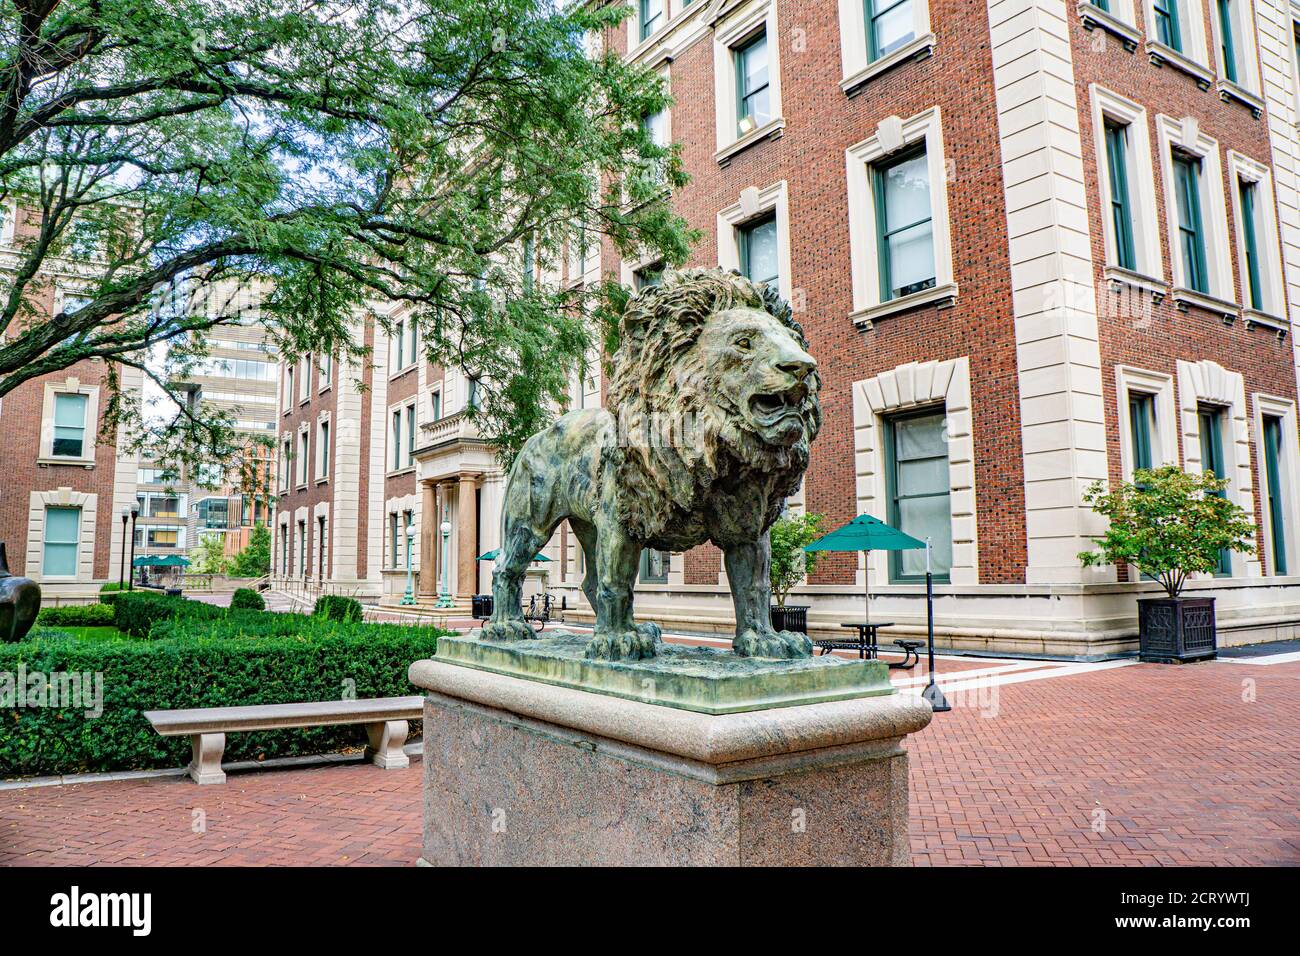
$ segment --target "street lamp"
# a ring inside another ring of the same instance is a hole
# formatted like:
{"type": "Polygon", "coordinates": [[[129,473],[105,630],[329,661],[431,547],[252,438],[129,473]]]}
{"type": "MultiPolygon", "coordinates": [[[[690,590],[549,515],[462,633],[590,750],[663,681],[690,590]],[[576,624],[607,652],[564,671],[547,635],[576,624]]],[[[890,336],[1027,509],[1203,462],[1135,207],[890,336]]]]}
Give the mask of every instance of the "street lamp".
{"type": "Polygon", "coordinates": [[[952,709],[941,689],[936,682],[934,670],[934,632],[933,589],[931,559],[931,539],[926,537],[926,578],[927,600],[928,656],[929,683],[922,693],[923,698],[930,702],[934,712],[946,712],[952,709]]]}
{"type": "Polygon", "coordinates": [[[449,537],[452,529],[446,506],[444,506],[444,517],[439,529],[442,536],[442,554],[441,587],[439,597],[435,606],[439,608],[452,608],[453,604],[449,591],[449,537]]]}
{"type": "Polygon", "coordinates": [[[124,507],[121,513],[123,534],[122,549],[120,560],[119,591],[125,586],[125,569],[128,546],[127,538],[128,532],[128,520],[131,515],[131,507],[124,507]]]}
{"type": "Polygon", "coordinates": [[[130,535],[130,564],[132,568],[132,573],[127,579],[127,587],[128,591],[133,590],[134,574],[135,540],[136,521],[139,513],[139,509],[138,505],[134,505],[129,508],[129,512],[131,520],[130,535]]]}
{"type": "Polygon", "coordinates": [[[405,532],[407,544],[406,551],[406,569],[407,575],[406,588],[400,604],[406,606],[415,605],[412,570],[412,551],[415,532],[413,523],[407,523],[405,532]]]}

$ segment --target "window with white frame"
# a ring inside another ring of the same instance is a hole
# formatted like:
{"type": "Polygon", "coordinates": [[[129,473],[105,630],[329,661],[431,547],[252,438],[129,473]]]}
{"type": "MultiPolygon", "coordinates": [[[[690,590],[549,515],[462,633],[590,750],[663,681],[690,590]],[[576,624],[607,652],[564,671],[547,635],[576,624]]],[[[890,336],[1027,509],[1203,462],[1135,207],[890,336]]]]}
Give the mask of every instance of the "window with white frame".
{"type": "Polygon", "coordinates": [[[292,364],[285,364],[284,410],[287,412],[293,403],[295,392],[295,384],[296,366],[292,364]]]}
{"type": "Polygon", "coordinates": [[[333,361],[333,357],[328,352],[321,357],[319,368],[319,383],[321,390],[327,387],[332,383],[333,361]]]}
{"type": "Polygon", "coordinates": [[[1295,574],[1300,555],[1298,536],[1300,532],[1300,502],[1297,495],[1297,479],[1300,475],[1300,441],[1297,436],[1295,404],[1286,399],[1256,393],[1253,398],[1257,452],[1261,482],[1260,501],[1263,521],[1260,544],[1271,575],[1295,574]]]}
{"type": "Polygon", "coordinates": [[[1151,148],[1145,109],[1137,104],[1094,84],[1090,87],[1094,140],[1096,145],[1098,177],[1107,265],[1163,282],[1164,273],[1158,227],[1151,148]]]}
{"type": "Polygon", "coordinates": [[[403,459],[402,448],[402,412],[400,408],[391,412],[392,421],[390,434],[391,439],[390,471],[396,471],[401,468],[403,459]]]}
{"type": "Polygon", "coordinates": [[[792,295],[787,184],[783,179],[761,190],[751,187],[742,192],[740,201],[720,211],[718,215],[718,263],[725,269],[735,269],[755,281],[773,283],[784,298],[790,299],[792,295]]]}
{"type": "Polygon", "coordinates": [[[407,361],[405,353],[406,333],[406,323],[404,319],[399,319],[394,323],[390,341],[391,363],[390,374],[396,374],[407,366],[407,361]]]}
{"type": "Polygon", "coordinates": [[[847,93],[852,91],[862,83],[894,66],[925,54],[933,48],[935,40],[930,23],[929,0],[839,0],[839,16],[843,79],[841,84],[847,93]]]}
{"type": "Polygon", "coordinates": [[[299,485],[307,485],[309,478],[309,435],[305,426],[299,433],[298,461],[299,465],[298,481],[299,485]]]}
{"type": "Polygon", "coordinates": [[[279,462],[280,476],[280,487],[282,491],[288,490],[291,482],[290,477],[292,473],[292,444],[291,439],[285,438],[282,443],[281,456],[281,461],[279,462]]]}
{"type": "Polygon", "coordinates": [[[1122,478],[1130,481],[1136,469],[1148,469],[1178,462],[1176,415],[1173,380],[1170,375],[1119,365],[1116,370],[1119,429],[1122,478]]]}
{"type": "Polygon", "coordinates": [[[1235,303],[1227,234],[1226,210],[1218,143],[1200,133],[1197,121],[1189,116],[1179,121],[1163,115],[1156,117],[1164,179],[1168,225],[1174,272],[1174,299],[1217,308],[1235,303]]]}
{"type": "Polygon", "coordinates": [[[850,247],[853,276],[855,321],[864,326],[881,316],[922,304],[951,300],[957,294],[952,265],[945,164],[939,109],[934,108],[905,121],[895,116],[882,121],[873,137],[846,150],[850,223],[850,247]]]}
{"type": "Polygon", "coordinates": [[[781,114],[780,77],[775,0],[754,0],[737,8],[715,27],[714,40],[717,143],[719,161],[727,160],[735,150],[764,137],[783,125],[781,114]]]}
{"type": "Polygon", "coordinates": [[[52,457],[83,458],[86,450],[87,415],[89,396],[83,393],[55,393],[54,398],[54,425],[51,451],[52,457]]]}
{"type": "Polygon", "coordinates": [[[331,448],[331,434],[330,421],[326,419],[318,423],[317,430],[317,460],[316,475],[317,479],[323,479],[329,477],[331,448]]]}
{"type": "Polygon", "coordinates": [[[1157,62],[1166,63],[1191,74],[1204,87],[1214,78],[1203,68],[1213,62],[1208,53],[1203,0],[1146,0],[1148,49],[1157,62]]]}
{"type": "Polygon", "coordinates": [[[1254,106],[1257,102],[1256,97],[1261,88],[1256,45],[1256,30],[1252,28],[1254,17],[1252,0],[1209,0],[1213,5],[1212,27],[1215,39],[1216,63],[1220,77],[1228,84],[1228,92],[1236,94],[1246,92],[1253,95],[1244,98],[1254,106]]]}
{"type": "Polygon", "coordinates": [[[1230,150],[1228,155],[1238,258],[1240,295],[1243,308],[1257,316],[1270,317],[1280,321],[1285,311],[1279,230],[1274,212],[1276,208],[1270,171],[1268,167],[1230,150]]]}
{"type": "Polygon", "coordinates": [[[0,244],[9,244],[13,242],[15,232],[16,216],[16,200],[10,199],[0,203],[0,244]]]}
{"type": "Polygon", "coordinates": [[[404,467],[410,467],[413,463],[413,452],[415,444],[416,426],[416,406],[414,402],[405,407],[406,433],[404,467]]]}
{"type": "Polygon", "coordinates": [[[664,25],[667,20],[667,0],[638,0],[638,25],[639,39],[645,40],[664,25]]]}
{"type": "Polygon", "coordinates": [[[77,574],[81,516],[81,507],[61,507],[47,506],[45,510],[43,545],[42,574],[43,578],[75,578],[77,574]]]}
{"type": "Polygon", "coordinates": [[[311,358],[309,354],[301,360],[301,368],[298,377],[298,399],[301,403],[309,398],[311,358]]]}
{"type": "MultiPolygon", "coordinates": [[[[670,120],[669,109],[665,108],[642,118],[642,127],[649,139],[655,146],[666,149],[671,146],[670,120]]],[[[657,184],[663,182],[666,176],[667,164],[667,158],[655,160],[649,171],[650,175],[657,184]]]]}
{"type": "Polygon", "coordinates": [[[430,393],[430,422],[436,422],[442,418],[442,391],[440,386],[434,388],[430,393]]]}

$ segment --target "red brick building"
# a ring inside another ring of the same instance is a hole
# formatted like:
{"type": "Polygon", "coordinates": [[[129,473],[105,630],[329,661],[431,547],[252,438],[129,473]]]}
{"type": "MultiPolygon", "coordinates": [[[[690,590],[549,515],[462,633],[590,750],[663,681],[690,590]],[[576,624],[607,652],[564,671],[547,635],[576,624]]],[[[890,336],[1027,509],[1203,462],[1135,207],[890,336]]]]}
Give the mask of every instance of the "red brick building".
{"type": "MultiPolygon", "coordinates": [[[[108,396],[107,367],[101,360],[84,360],[64,370],[29,380],[0,400],[0,433],[3,437],[4,474],[0,487],[0,541],[5,543],[10,571],[40,582],[45,603],[94,600],[101,583],[120,578],[124,538],[121,512],[136,504],[136,458],[117,454],[116,442],[101,435],[101,423],[108,396]]],[[[50,314],[75,307],[77,297],[86,287],[96,267],[93,257],[85,261],[51,259],[33,287],[38,310],[50,314]]],[[[35,231],[28,212],[11,199],[0,212],[0,278],[17,263],[16,241],[35,231]]],[[[121,387],[139,392],[143,376],[135,369],[121,369],[121,387]]]]}

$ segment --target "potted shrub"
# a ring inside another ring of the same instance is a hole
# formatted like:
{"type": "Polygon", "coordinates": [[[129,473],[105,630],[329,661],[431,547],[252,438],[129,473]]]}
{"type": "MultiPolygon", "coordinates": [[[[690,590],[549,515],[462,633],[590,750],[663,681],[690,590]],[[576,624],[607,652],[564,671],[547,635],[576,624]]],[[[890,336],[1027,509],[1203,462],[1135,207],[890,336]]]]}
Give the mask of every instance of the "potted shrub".
{"type": "Polygon", "coordinates": [[[807,633],[807,606],[791,606],[786,603],[790,590],[813,571],[820,552],[804,552],[804,547],[820,537],[824,517],[819,514],[787,515],[778,518],[769,531],[771,555],[770,562],[770,586],[775,603],[771,608],[772,625],[775,629],[807,633]]]}
{"type": "Polygon", "coordinates": [[[1207,473],[1193,475],[1173,466],[1136,470],[1134,480],[1109,489],[1099,481],[1085,490],[1084,501],[1110,521],[1105,535],[1095,540],[1099,549],[1078,555],[1085,567],[1106,564],[1127,564],[1162,584],[1166,597],[1139,599],[1139,658],[1145,661],[1179,662],[1214,657],[1217,649],[1214,597],[1185,598],[1180,595],[1190,575],[1216,571],[1223,550],[1253,553],[1253,524],[1248,514],[1224,495],[1229,481],[1207,473]]]}

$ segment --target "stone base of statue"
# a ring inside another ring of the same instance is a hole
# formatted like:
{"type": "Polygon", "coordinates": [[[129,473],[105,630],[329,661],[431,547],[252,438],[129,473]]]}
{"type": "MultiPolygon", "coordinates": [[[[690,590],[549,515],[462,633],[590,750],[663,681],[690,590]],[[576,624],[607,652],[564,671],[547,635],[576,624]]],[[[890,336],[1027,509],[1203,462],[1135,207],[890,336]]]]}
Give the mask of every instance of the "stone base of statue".
{"type": "Polygon", "coordinates": [[[411,665],[410,680],[427,691],[424,730],[424,826],[421,864],[434,865],[903,865],[909,864],[907,734],[923,729],[932,717],[928,703],[893,691],[883,662],[822,658],[794,661],[756,660],[713,649],[663,645],[657,658],[630,663],[584,660],[585,637],[560,634],[532,641],[491,643],[463,638],[442,639],[436,658],[411,665]]]}

